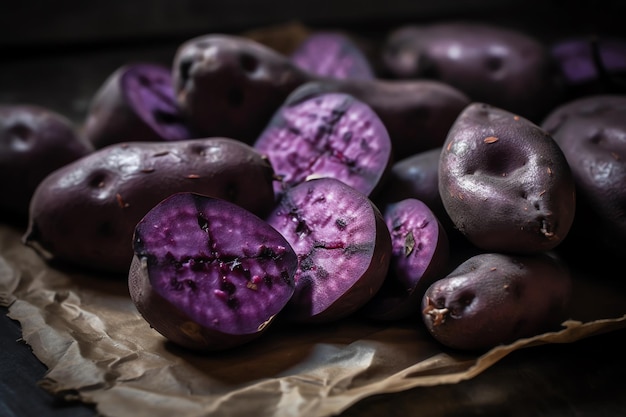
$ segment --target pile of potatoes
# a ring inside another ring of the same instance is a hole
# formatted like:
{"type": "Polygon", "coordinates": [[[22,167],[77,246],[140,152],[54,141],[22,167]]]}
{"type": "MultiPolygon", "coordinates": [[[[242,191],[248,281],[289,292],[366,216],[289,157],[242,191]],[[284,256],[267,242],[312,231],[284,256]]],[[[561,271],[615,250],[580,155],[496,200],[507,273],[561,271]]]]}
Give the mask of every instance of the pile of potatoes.
{"type": "Polygon", "coordinates": [[[626,244],[626,97],[615,82],[621,70],[602,58],[602,43],[580,41],[564,53],[563,44],[550,45],[526,33],[480,22],[440,22],[396,28],[380,46],[376,63],[362,50],[355,33],[315,30],[290,56],[240,34],[206,34],[181,43],[169,68],[155,63],[128,63],[109,76],[94,95],[83,124],[78,127],[50,109],[15,103],[0,105],[0,186],[3,212],[28,223],[22,240],[55,267],[71,266],[127,278],[131,297],[143,317],[169,340],[191,349],[207,351],[233,347],[260,337],[274,320],[319,325],[351,316],[380,321],[411,320],[449,349],[482,350],[554,329],[568,317],[572,289],[571,272],[559,249],[592,244],[609,253],[621,253],[626,244]]]}

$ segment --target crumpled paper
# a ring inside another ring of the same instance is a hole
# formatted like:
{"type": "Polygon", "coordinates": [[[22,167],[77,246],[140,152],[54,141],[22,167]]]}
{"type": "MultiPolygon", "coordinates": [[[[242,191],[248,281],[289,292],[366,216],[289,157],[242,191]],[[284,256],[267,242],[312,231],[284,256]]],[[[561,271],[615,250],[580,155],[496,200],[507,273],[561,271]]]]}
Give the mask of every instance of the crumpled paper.
{"type": "Polygon", "coordinates": [[[130,300],[126,280],[58,270],[46,265],[35,252],[21,244],[20,229],[0,225],[0,302],[9,308],[9,316],[21,323],[24,341],[32,347],[33,353],[50,369],[39,384],[45,389],[64,398],[94,403],[103,416],[128,417],[149,417],[250,416],[275,416],[322,417],[336,415],[362,399],[372,395],[402,391],[421,386],[456,383],[476,376],[514,350],[547,343],[567,343],[626,326],[626,295],[586,279],[578,279],[575,284],[575,306],[572,319],[564,323],[563,329],[495,348],[481,355],[446,351],[415,323],[376,324],[350,319],[327,325],[292,327],[283,323],[274,324],[264,336],[245,346],[225,352],[204,354],[187,351],[169,343],[143,320],[130,300]],[[603,303],[589,302],[590,297],[598,297],[603,303]]]}

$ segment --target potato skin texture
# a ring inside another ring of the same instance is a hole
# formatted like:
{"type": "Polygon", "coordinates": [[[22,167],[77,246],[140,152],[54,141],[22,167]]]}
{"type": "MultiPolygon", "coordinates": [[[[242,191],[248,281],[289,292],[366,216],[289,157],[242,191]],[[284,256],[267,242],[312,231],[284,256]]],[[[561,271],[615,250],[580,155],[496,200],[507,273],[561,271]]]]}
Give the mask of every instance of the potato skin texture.
{"type": "Polygon", "coordinates": [[[28,229],[23,238],[24,243],[33,247],[46,259],[74,264],[91,269],[127,274],[132,257],[132,235],[136,224],[154,205],[175,192],[190,191],[225,199],[248,209],[258,215],[264,215],[274,204],[273,170],[269,162],[249,146],[230,138],[207,138],[172,142],[130,142],[107,146],[52,173],[37,188],[31,202],[28,229]]]}
{"type": "Polygon", "coordinates": [[[23,221],[27,221],[29,202],[38,184],[53,171],[92,152],[94,148],[78,131],[72,122],[64,116],[50,109],[30,104],[0,105],[0,192],[3,196],[0,209],[23,221]]]}
{"type": "Polygon", "coordinates": [[[486,350],[501,344],[510,343],[520,338],[533,336],[554,329],[567,318],[572,288],[571,276],[565,264],[551,254],[545,253],[529,255],[509,255],[497,253],[483,253],[469,258],[448,275],[430,286],[422,298],[422,318],[428,330],[436,340],[448,347],[463,350],[486,350]]]}
{"type": "Polygon", "coordinates": [[[552,135],[563,151],[572,170],[577,190],[577,212],[571,236],[578,242],[587,242],[584,246],[589,247],[588,242],[595,242],[604,250],[608,249],[612,253],[621,256],[626,248],[626,213],[624,209],[626,202],[626,143],[623,139],[626,135],[626,95],[611,94],[590,96],[570,101],[554,109],[543,122],[542,126],[552,135]]]}
{"type": "Polygon", "coordinates": [[[286,56],[262,44],[241,36],[217,34],[210,34],[193,38],[181,44],[175,54],[172,71],[175,94],[181,110],[198,134],[208,136],[225,136],[240,140],[249,144],[253,143],[275,111],[292,91],[301,84],[315,77],[301,69],[286,56]]]}
{"type": "Polygon", "coordinates": [[[473,103],[462,112],[452,127],[443,146],[439,167],[439,189],[443,204],[455,226],[472,244],[485,251],[527,253],[551,250],[561,243],[568,233],[573,222],[575,211],[575,188],[571,170],[559,146],[547,132],[528,120],[502,109],[482,103],[473,103]]]}

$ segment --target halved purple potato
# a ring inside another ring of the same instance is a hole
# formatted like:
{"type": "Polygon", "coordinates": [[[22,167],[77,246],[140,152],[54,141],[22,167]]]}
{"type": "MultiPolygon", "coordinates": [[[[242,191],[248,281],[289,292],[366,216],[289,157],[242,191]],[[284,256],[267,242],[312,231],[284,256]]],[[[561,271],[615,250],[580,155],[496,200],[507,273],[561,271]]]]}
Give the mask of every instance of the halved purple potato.
{"type": "Polygon", "coordinates": [[[391,235],[392,245],[391,263],[388,275],[379,291],[362,309],[364,315],[375,320],[397,320],[411,317],[420,311],[421,301],[426,289],[435,281],[443,277],[448,271],[448,262],[450,258],[450,250],[447,234],[435,215],[422,201],[411,198],[388,205],[384,211],[384,218],[391,235]]]}
{"type": "Polygon", "coordinates": [[[554,138],[562,150],[571,168],[577,191],[577,209],[570,241],[586,253],[591,246],[621,257],[626,247],[626,95],[615,95],[594,95],[570,101],[556,108],[547,116],[542,125],[554,138]]]}
{"type": "Polygon", "coordinates": [[[256,215],[230,202],[192,193],[178,193],[167,198],[151,209],[137,224],[133,238],[134,259],[129,272],[129,285],[130,295],[138,310],[150,325],[171,341],[188,348],[202,350],[222,350],[243,344],[259,337],[289,301],[294,291],[294,276],[298,263],[295,252],[281,234],[256,215]]]}
{"type": "Polygon", "coordinates": [[[481,103],[473,103],[462,112],[450,130],[442,150],[439,168],[439,188],[443,204],[455,226],[474,245],[486,251],[528,253],[550,250],[560,244],[568,233],[573,222],[575,210],[575,185],[569,165],[560,147],[547,132],[532,122],[508,111],[481,103]]]}
{"type": "Polygon", "coordinates": [[[305,98],[299,101],[291,100],[279,108],[266,128],[253,145],[258,152],[267,156],[280,180],[276,182],[275,192],[278,196],[284,189],[294,186],[312,177],[332,177],[342,181],[368,196],[375,190],[391,163],[392,153],[391,141],[384,125],[370,107],[346,94],[338,93],[328,93],[305,98]]]}
{"type": "Polygon", "coordinates": [[[486,350],[501,344],[511,343],[518,339],[537,335],[545,331],[557,330],[563,321],[568,318],[572,287],[571,275],[566,265],[553,254],[541,253],[530,255],[509,255],[497,253],[482,253],[466,260],[444,278],[433,283],[425,293],[422,302],[422,317],[426,327],[436,340],[450,348],[466,350],[486,350]]]}
{"type": "Polygon", "coordinates": [[[159,64],[149,63],[131,63],[120,67],[109,76],[95,94],[90,105],[84,128],[84,135],[98,148],[117,143],[129,141],[171,141],[191,139],[194,135],[179,109],[175,98],[170,68],[159,64]]]}
{"type": "Polygon", "coordinates": [[[329,77],[341,79],[349,78],[374,79],[375,73],[365,54],[346,32],[321,30],[313,32],[291,53],[290,58],[297,66],[306,71],[322,77],[329,77]]]}
{"type": "Polygon", "coordinates": [[[403,26],[390,33],[383,48],[383,60],[388,71],[394,76],[400,78],[423,78],[439,80],[457,88],[467,94],[472,101],[484,102],[521,115],[536,122],[547,113],[560,97],[561,92],[557,68],[546,45],[528,33],[502,26],[477,22],[457,21],[403,26]]]}
{"type": "Polygon", "coordinates": [[[555,41],[550,48],[551,53],[560,69],[566,89],[567,97],[564,102],[589,95],[608,94],[621,94],[626,93],[626,39],[614,37],[591,36],[589,37],[569,37],[555,41]]]}
{"type": "Polygon", "coordinates": [[[85,268],[126,274],[132,257],[131,239],[136,223],[157,203],[173,193],[184,191],[201,193],[233,202],[261,216],[265,215],[274,207],[273,170],[267,159],[242,142],[225,138],[206,138],[171,142],[133,142],[111,145],[96,151],[53,172],[40,183],[31,200],[29,226],[23,238],[24,243],[36,249],[46,260],[77,265],[85,268]]]}
{"type": "Polygon", "coordinates": [[[51,172],[92,152],[94,147],[78,133],[75,125],[66,117],[50,109],[30,104],[0,105],[0,193],[3,197],[0,201],[0,211],[3,211],[21,221],[27,219],[29,202],[38,184],[51,172]]]}
{"type": "Polygon", "coordinates": [[[391,254],[391,237],[381,213],[367,197],[341,181],[333,178],[320,178],[307,181],[286,190],[279,204],[267,218],[268,223],[282,233],[298,255],[299,266],[295,276],[296,288],[292,298],[286,307],[284,316],[293,322],[310,323],[330,322],[349,316],[367,303],[380,288],[388,271],[391,254]]]}
{"type": "Polygon", "coordinates": [[[301,101],[307,98],[331,92],[348,94],[372,108],[386,127],[392,142],[394,158],[401,159],[420,152],[441,146],[445,140],[448,131],[458,115],[470,102],[469,98],[463,93],[455,88],[441,82],[429,80],[393,80],[335,79],[327,78],[322,80],[311,81],[301,86],[290,95],[287,101],[301,101]]]}
{"type": "Polygon", "coordinates": [[[248,143],[254,142],[276,110],[293,90],[312,76],[299,68],[285,55],[277,52],[266,46],[247,38],[233,35],[211,34],[193,38],[181,44],[175,54],[172,71],[177,102],[194,127],[204,136],[226,136],[248,143]]]}

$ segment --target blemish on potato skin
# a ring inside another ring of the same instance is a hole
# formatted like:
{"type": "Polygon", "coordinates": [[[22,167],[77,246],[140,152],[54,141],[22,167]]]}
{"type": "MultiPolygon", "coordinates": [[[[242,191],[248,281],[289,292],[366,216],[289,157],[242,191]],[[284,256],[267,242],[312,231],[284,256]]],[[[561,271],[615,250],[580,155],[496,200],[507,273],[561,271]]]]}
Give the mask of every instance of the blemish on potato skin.
{"type": "Polygon", "coordinates": [[[444,323],[447,315],[449,313],[449,309],[444,307],[442,308],[437,308],[434,302],[428,297],[426,297],[426,306],[423,311],[423,315],[424,314],[430,317],[432,321],[432,325],[435,327],[440,325],[444,323]]]}
{"type": "Polygon", "coordinates": [[[488,136],[490,137],[486,137],[483,141],[484,143],[489,144],[497,142],[500,139],[494,136],[488,136]]]}
{"type": "Polygon", "coordinates": [[[131,205],[130,204],[124,201],[120,193],[117,193],[116,195],[116,199],[120,208],[127,208],[131,205]]]}

